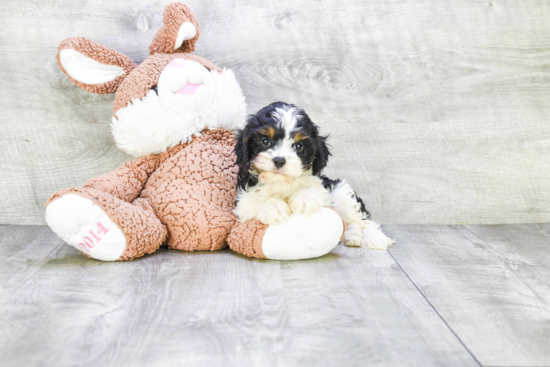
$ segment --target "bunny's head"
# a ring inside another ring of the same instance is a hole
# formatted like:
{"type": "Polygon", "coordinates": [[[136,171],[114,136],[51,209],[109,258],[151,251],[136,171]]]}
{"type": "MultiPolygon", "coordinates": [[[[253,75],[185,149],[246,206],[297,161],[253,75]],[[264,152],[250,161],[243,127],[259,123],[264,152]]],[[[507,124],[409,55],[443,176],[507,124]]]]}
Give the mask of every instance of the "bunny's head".
{"type": "Polygon", "coordinates": [[[195,17],[186,5],[179,3],[170,3],[165,9],[163,16],[164,25],[157,33],[150,47],[150,55],[138,66],[126,56],[114,50],[84,38],[70,38],[61,42],[57,58],[59,66],[72,82],[88,91],[99,94],[115,93],[112,126],[113,135],[119,148],[134,156],[140,156],[161,152],[181,142],[186,142],[206,128],[222,128],[233,129],[241,126],[245,119],[245,100],[233,73],[227,69],[222,70],[210,61],[191,53],[200,34],[199,26],[195,17]]]}

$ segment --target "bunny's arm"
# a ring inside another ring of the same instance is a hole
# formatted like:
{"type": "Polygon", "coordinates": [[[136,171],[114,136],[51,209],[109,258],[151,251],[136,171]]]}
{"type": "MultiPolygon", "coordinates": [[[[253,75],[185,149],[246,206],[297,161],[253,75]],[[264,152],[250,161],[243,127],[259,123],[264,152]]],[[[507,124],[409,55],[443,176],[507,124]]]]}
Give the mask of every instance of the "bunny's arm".
{"type": "Polygon", "coordinates": [[[268,226],[257,220],[250,220],[236,225],[232,230],[228,238],[229,247],[234,251],[249,257],[276,260],[296,260],[320,257],[334,249],[342,239],[345,231],[345,224],[337,212],[333,208],[326,207],[308,217],[301,215],[293,215],[283,223],[268,226]]]}
{"type": "Polygon", "coordinates": [[[158,154],[141,157],[129,162],[110,172],[91,179],[86,182],[83,187],[94,189],[110,194],[126,202],[131,202],[139,196],[145,185],[149,177],[158,167],[160,159],[158,154]]]}

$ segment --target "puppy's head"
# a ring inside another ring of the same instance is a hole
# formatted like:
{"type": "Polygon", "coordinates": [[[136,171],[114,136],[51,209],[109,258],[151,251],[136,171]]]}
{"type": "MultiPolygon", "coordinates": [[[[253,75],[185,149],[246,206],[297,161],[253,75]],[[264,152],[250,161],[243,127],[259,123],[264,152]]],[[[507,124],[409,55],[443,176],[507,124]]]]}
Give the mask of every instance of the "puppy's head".
{"type": "Polygon", "coordinates": [[[277,101],[262,109],[257,113],[248,117],[246,126],[237,132],[237,142],[236,146],[237,162],[240,169],[238,186],[243,188],[247,185],[252,186],[257,182],[256,176],[264,172],[272,172],[295,178],[307,174],[318,175],[326,165],[330,154],[325,142],[326,137],[320,136],[318,128],[309,118],[305,111],[293,105],[277,101]]]}

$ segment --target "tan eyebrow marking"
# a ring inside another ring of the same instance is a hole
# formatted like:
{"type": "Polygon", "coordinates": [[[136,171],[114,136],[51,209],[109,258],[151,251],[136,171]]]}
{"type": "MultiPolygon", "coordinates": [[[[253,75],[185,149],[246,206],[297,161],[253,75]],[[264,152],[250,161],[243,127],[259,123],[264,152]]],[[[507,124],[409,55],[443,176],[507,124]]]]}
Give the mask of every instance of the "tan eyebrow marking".
{"type": "Polygon", "coordinates": [[[310,137],[301,132],[299,132],[295,134],[294,138],[295,142],[298,142],[305,139],[309,138],[310,137]]]}
{"type": "Polygon", "coordinates": [[[272,127],[267,127],[269,128],[262,129],[260,132],[265,135],[271,138],[273,138],[275,133],[275,129],[272,127]]]}

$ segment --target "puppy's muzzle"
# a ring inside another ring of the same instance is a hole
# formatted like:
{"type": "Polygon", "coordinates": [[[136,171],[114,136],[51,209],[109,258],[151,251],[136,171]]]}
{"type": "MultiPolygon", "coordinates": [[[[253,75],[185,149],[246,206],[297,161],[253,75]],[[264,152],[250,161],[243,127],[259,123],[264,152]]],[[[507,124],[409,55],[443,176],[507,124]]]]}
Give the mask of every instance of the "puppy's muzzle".
{"type": "Polygon", "coordinates": [[[279,169],[285,165],[286,161],[284,158],[280,157],[274,157],[272,161],[276,168],[279,169]]]}

